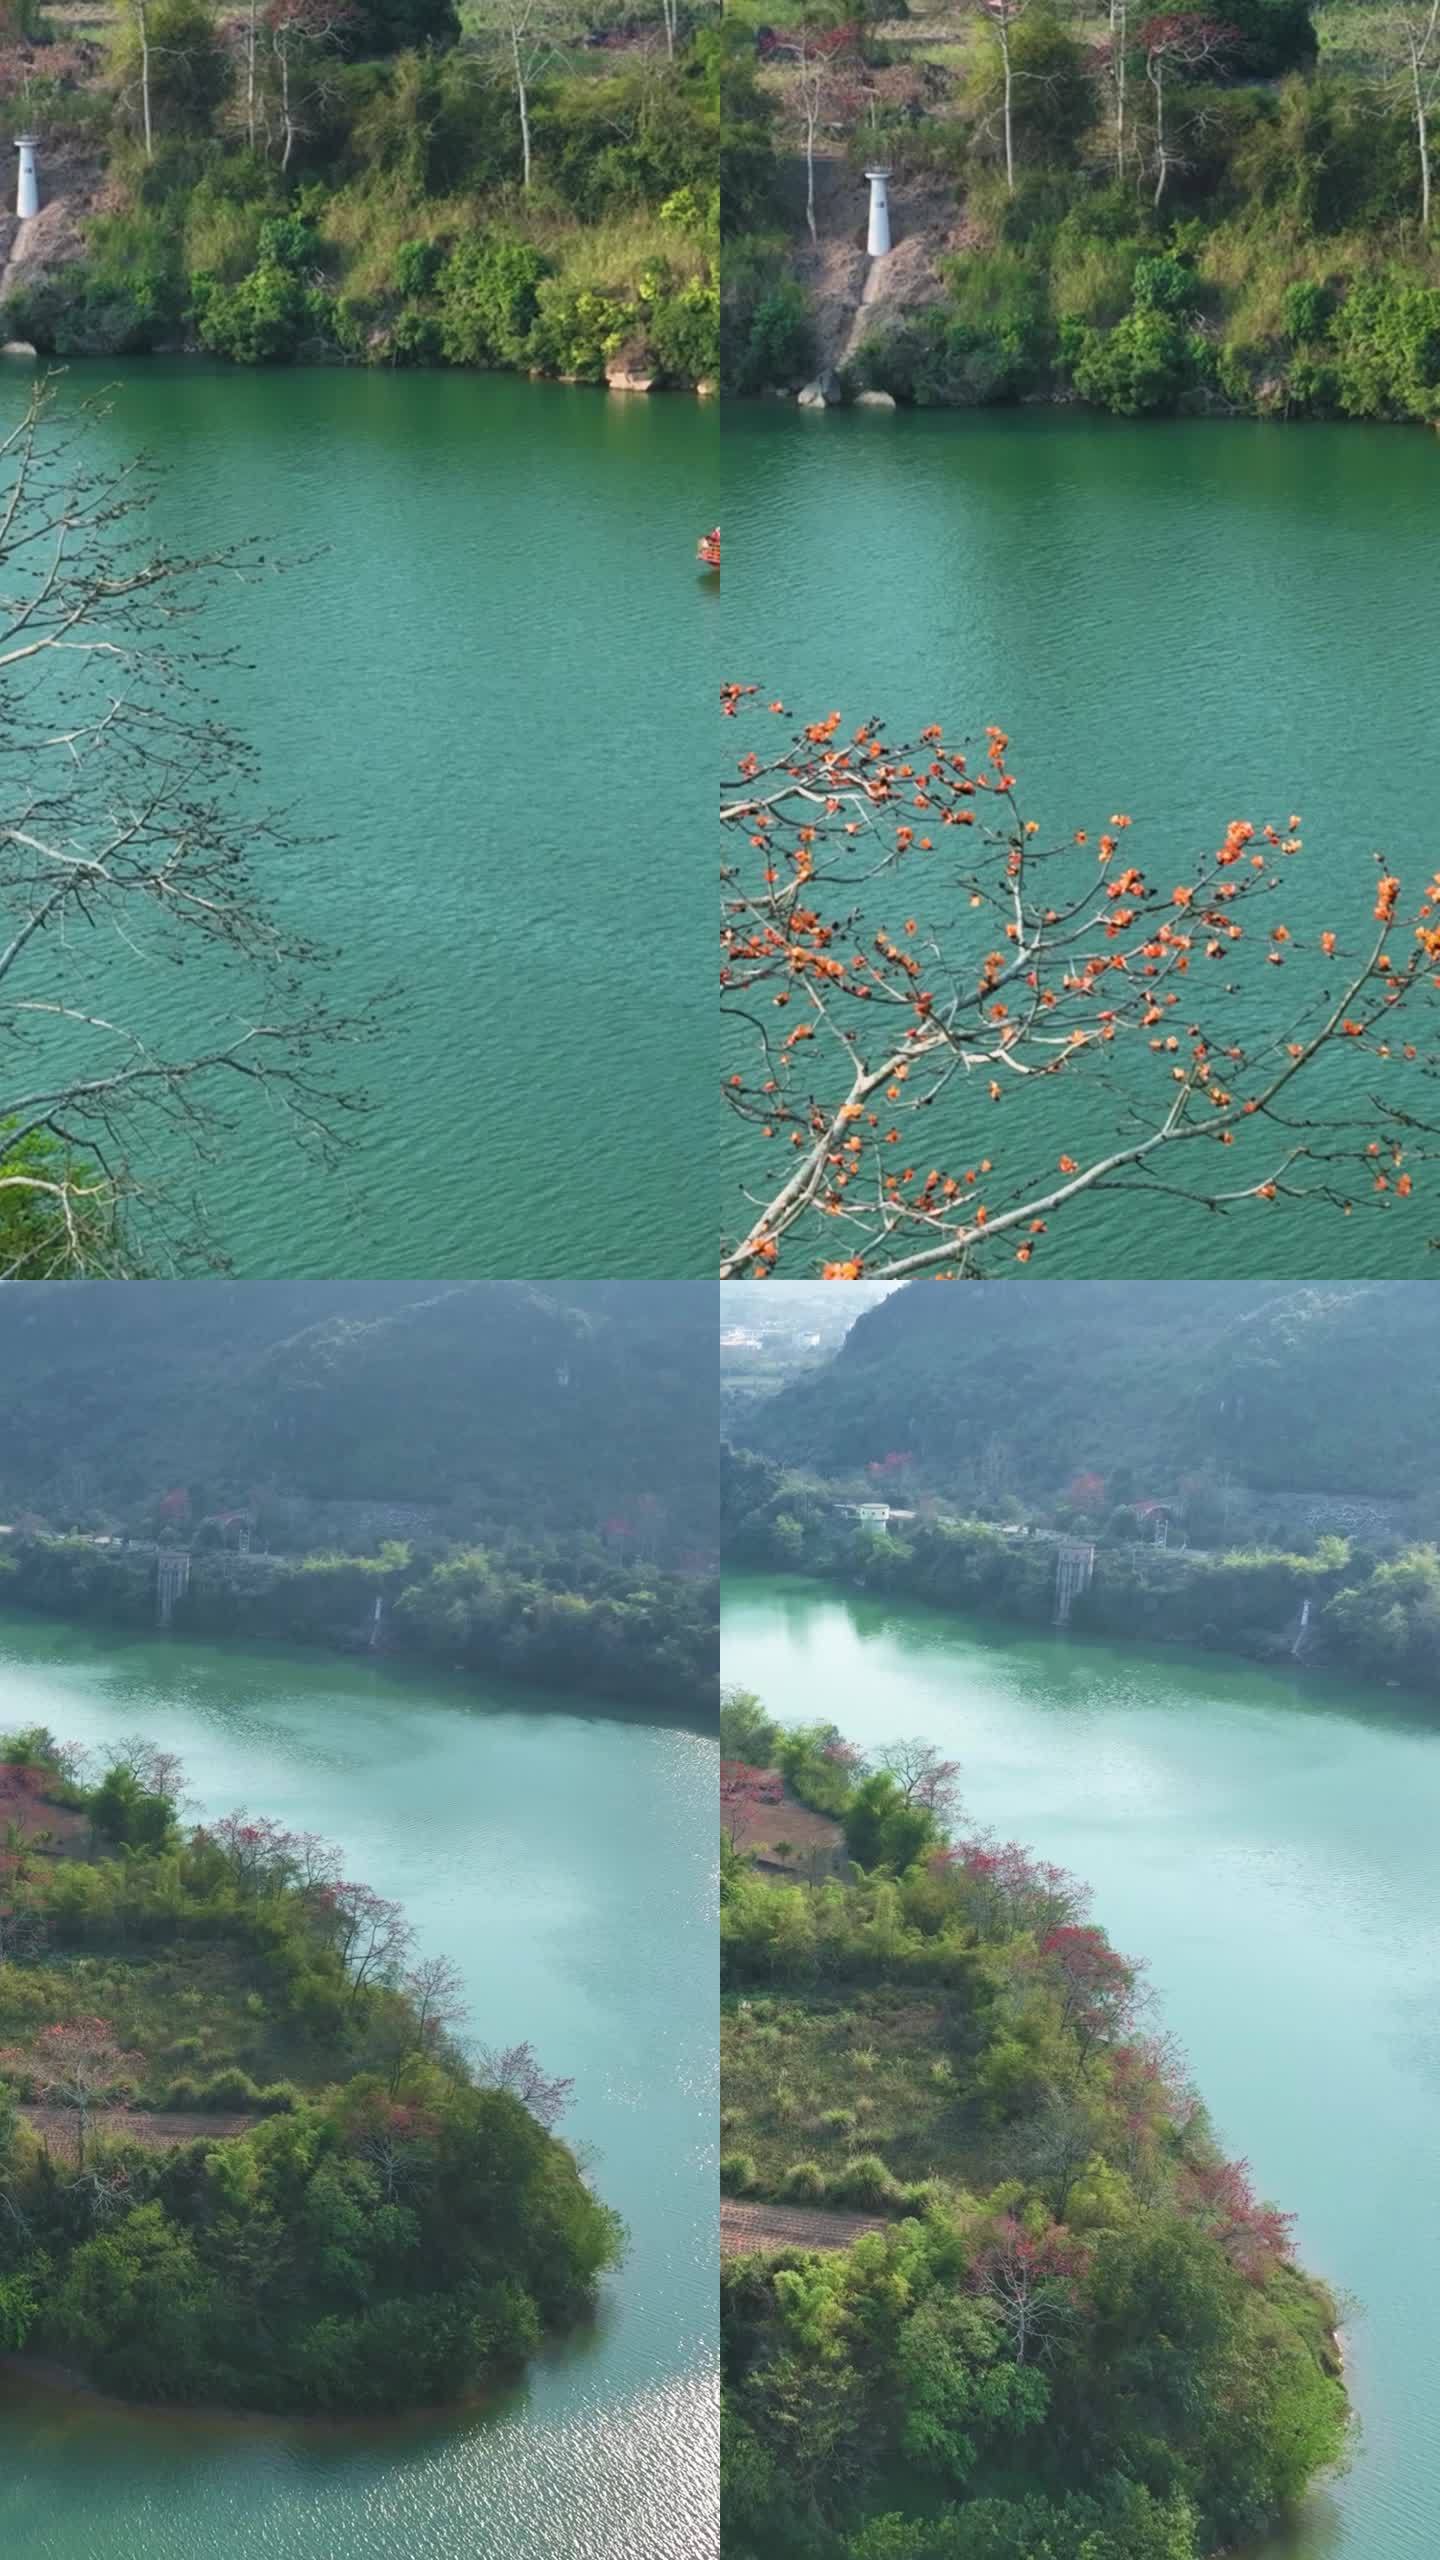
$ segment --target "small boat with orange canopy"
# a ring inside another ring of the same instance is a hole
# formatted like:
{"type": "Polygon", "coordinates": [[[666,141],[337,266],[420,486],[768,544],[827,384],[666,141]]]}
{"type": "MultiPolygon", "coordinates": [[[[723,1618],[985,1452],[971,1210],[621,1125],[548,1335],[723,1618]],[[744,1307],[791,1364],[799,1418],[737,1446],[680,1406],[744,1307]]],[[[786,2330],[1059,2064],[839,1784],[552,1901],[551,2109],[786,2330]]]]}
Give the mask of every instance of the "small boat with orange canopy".
{"type": "Polygon", "coordinates": [[[721,566],[721,533],[718,527],[702,535],[697,545],[697,558],[702,568],[718,574],[721,566]]]}

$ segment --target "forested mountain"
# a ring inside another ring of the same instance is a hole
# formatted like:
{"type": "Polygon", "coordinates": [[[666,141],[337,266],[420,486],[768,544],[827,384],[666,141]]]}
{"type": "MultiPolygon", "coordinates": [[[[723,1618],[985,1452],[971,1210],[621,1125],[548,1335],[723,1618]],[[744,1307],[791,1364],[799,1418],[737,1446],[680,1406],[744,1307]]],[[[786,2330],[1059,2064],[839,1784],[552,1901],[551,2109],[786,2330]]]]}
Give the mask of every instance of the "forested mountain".
{"type": "Polygon", "coordinates": [[[363,1503],[425,1505],[447,1533],[533,1536],[598,1530],[644,1511],[660,1561],[713,1549],[716,1376],[712,1300],[669,1283],[563,1285],[306,1282],[155,1284],[29,1286],[0,1292],[0,1356],[6,1376],[0,1491],[6,1518],[32,1511],[56,1527],[139,1524],[172,1488],[188,1488],[191,1517],[236,1504],[269,1505],[363,1503]]]}
{"type": "Polygon", "coordinates": [[[712,1300],[680,1283],[204,1283],[37,1284],[0,1292],[0,1351],[11,1381],[0,1459],[0,1586],[6,1605],[148,1629],[157,1622],[156,1543],[189,1550],[195,1565],[173,1603],[176,1633],[275,1639],[433,1659],[451,1670],[693,1708],[714,1694],[717,1382],[712,1300]]]}
{"type": "Polygon", "coordinates": [[[1370,1282],[1311,1287],[1279,1283],[1182,1282],[1155,1288],[1115,1280],[998,1288],[912,1284],[861,1315],[832,1362],[746,1413],[746,1442],[792,1467],[840,1476],[908,1456],[907,1480],[964,1497],[994,1482],[1005,1493],[1043,1497],[1082,1472],[1139,1471],[1152,1494],[1184,1476],[1219,1471],[1256,1490],[1412,1497],[1440,1488],[1440,1375],[1436,1361],[1436,1294],[1429,1284],[1370,1282]]]}

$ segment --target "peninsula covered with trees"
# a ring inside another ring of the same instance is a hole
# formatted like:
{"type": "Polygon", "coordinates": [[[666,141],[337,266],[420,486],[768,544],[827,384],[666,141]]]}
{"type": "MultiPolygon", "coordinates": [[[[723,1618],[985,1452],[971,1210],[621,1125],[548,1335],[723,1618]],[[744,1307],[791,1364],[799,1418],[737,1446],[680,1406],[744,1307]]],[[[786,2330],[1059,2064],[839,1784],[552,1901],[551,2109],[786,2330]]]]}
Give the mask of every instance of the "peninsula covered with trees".
{"type": "Polygon", "coordinates": [[[0,1475],[0,1605],[153,1630],[163,1559],[174,1560],[166,1621],[178,1632],[311,1643],[714,1716],[716,1635],[714,1438],[716,1395],[712,1310],[682,1284],[359,1283],[33,1285],[0,1299],[0,1336],[13,1384],[0,1475]]]}
{"type": "Polygon", "coordinates": [[[727,1695],[722,1716],[723,2185],[727,2197],[722,2326],[727,2547],[743,2560],[1204,2560],[1275,2527],[1344,2451],[1348,2418],[1331,2297],[1295,2260],[1290,2217],[1258,2196],[1245,2163],[1228,2160],[1145,1991],[1144,1970],[1092,1923],[1085,1887],[1027,1848],[973,1831],[958,1800],[958,1771],[922,1740],[898,1740],[867,1764],[830,1724],[781,1727],[752,1694],[727,1695]]]}
{"type": "Polygon", "coordinates": [[[816,1574],[942,1606],[1048,1627],[1055,1618],[1059,1550],[1089,1559],[1066,1622],[1110,1639],[1200,1643],[1440,1692],[1440,1501],[1428,1283],[1130,1283],[1046,1283],[1042,1325],[1027,1289],[938,1290],[917,1282],[866,1309],[824,1369],[805,1371],[731,1420],[749,1445],[726,1450],[721,1483],[724,1553],[736,1565],[816,1574]]]}
{"type": "Polygon", "coordinates": [[[875,10],[778,3],[728,15],[724,376],[733,391],[806,388],[816,406],[854,395],[926,406],[1070,400],[1130,418],[1172,413],[1432,422],[1440,413],[1440,272],[1435,233],[1435,112],[1440,100],[1440,27],[1429,1],[1189,0],[1164,10],[1020,0],[875,10]],[[889,167],[893,250],[866,260],[864,170],[889,167]]]}
{"type": "Polygon", "coordinates": [[[39,1728],[0,1737],[0,1789],[6,1817],[0,1891],[0,2346],[50,2360],[121,2397],[292,2412],[378,2412],[456,2400],[521,2367],[546,2338],[583,2317],[623,2235],[554,2128],[570,2094],[528,2047],[469,2049],[460,1977],[441,1952],[420,1953],[399,1906],[347,1877],[331,1845],[247,1810],[190,1827],[177,1810],[182,1776],[171,1755],[139,1738],[99,1763],[39,1728]]]}
{"type": "Polygon", "coordinates": [[[198,351],[245,365],[288,361],[507,368],[629,388],[713,386],[718,366],[718,101],[715,38],[702,13],[619,11],[595,0],[292,0],[218,8],[209,0],[120,0],[77,29],[20,0],[0,69],[12,114],[39,139],[43,208],[12,245],[0,288],[6,334],[58,356],[198,351]]]}

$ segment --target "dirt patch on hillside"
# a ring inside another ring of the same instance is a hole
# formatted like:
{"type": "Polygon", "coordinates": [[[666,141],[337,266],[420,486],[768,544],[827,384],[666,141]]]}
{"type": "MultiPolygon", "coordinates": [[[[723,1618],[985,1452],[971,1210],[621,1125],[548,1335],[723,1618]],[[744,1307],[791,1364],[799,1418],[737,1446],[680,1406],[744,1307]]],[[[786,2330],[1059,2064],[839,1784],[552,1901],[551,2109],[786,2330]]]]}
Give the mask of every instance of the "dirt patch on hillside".
{"type": "MultiPolygon", "coordinates": [[[[113,2109],[99,2111],[91,2118],[91,2132],[110,2139],[123,2138],[153,2150],[164,2150],[199,2140],[217,2141],[234,2138],[250,2129],[259,2119],[250,2113],[165,2112],[113,2109]]],[[[23,2103],[16,2112],[40,2136],[53,2156],[70,2162],[76,2159],[78,2122],[74,2109],[23,2103]]]]}
{"type": "Polygon", "coordinates": [[[845,1865],[844,1838],[839,1822],[802,1804],[779,1780],[776,1772],[767,1772],[763,1775],[782,1788],[777,1801],[758,1800],[753,1794],[722,1796],[722,1821],[736,1849],[778,1873],[809,1877],[841,1873],[845,1865]],[[784,1844],[790,1854],[782,1858],[776,1855],[777,1844],[784,1844]]]}
{"type": "Polygon", "coordinates": [[[838,152],[816,155],[816,242],[811,242],[805,222],[804,162],[797,154],[786,167],[785,180],[795,237],[792,268],[811,298],[816,330],[818,366],[839,368],[853,356],[864,339],[893,316],[939,302],[945,291],[942,261],[975,244],[975,235],[951,188],[932,179],[894,177],[889,185],[893,247],[887,257],[873,261],[867,255],[868,187],[838,152]]]}
{"type": "Polygon", "coordinates": [[[794,2248],[835,2249],[847,2247],[862,2234],[889,2228],[881,2216],[763,2203],[753,2204],[723,2197],[721,2204],[721,2256],[751,2255],[794,2248]]]}
{"type": "MultiPolygon", "coordinates": [[[[77,1853],[89,1831],[88,1817],[78,1809],[48,1802],[36,1786],[37,1772],[28,1766],[0,1762],[0,1840],[13,1824],[27,1842],[34,1841],[42,1832],[51,1834],[41,1853],[52,1856],[77,1853]]],[[[16,1861],[15,1853],[0,1847],[0,1876],[13,1869],[16,1861]]]]}

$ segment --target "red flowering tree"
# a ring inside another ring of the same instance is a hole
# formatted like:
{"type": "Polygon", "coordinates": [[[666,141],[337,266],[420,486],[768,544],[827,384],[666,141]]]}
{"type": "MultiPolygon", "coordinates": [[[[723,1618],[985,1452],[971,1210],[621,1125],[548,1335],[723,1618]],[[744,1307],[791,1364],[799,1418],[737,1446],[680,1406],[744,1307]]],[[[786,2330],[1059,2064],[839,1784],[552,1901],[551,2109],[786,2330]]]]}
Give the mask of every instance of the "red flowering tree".
{"type": "Polygon", "coordinates": [[[1216,2236],[1232,2264],[1251,2281],[1259,2283],[1290,2255],[1294,2217],[1257,2199],[1248,2163],[1217,2160],[1209,2164],[1187,2163],[1181,2175],[1179,2193],[1182,2209],[1216,2236]]]}
{"type": "Polygon", "coordinates": [[[959,1874],[965,1881],[973,1924],[981,1938],[1001,1939],[1028,1931],[1043,1934],[1080,1923],[1089,1907],[1090,1891],[1060,1866],[1037,1858],[1019,1842],[999,1842],[991,1831],[966,1835],[951,1842],[930,1861],[934,1872],[959,1874]]]}
{"type": "Polygon", "coordinates": [[[352,2147],[374,2172],[386,2202],[396,2202],[419,2181],[439,2129],[439,2118],[421,2106],[393,2099],[372,2088],[366,2090],[350,2116],[348,2130],[352,2147]]]}
{"type": "MultiPolygon", "coordinates": [[[[783,1162],[748,1186],[744,1226],[722,1252],[722,1277],[767,1277],[787,1251],[828,1278],[968,1275],[1003,1256],[1028,1264],[1059,1213],[1092,1190],[1178,1196],[1211,1210],[1318,1196],[1347,1212],[1358,1200],[1402,1204],[1440,1148],[1417,1078],[1440,1054],[1403,1026],[1431,1009],[1440,978],[1440,874],[1405,909],[1400,878],[1379,859],[1362,932],[1301,935],[1285,921],[1285,883],[1301,849],[1297,829],[1235,820],[1183,878],[1157,879],[1130,849],[1128,816],[1047,845],[1021,809],[1005,733],[991,728],[978,755],[933,724],[898,746],[872,721],[842,739],[838,713],[795,729],[778,701],[779,744],[745,751],[724,786],[721,986],[730,1055],[724,1090],[729,1109],[783,1162]],[[1333,1053],[1366,1064],[1366,1092],[1326,1072],[1333,1053]],[[1075,1136],[1056,1141],[1057,1102],[1073,1091],[1075,1136]],[[937,1162],[947,1129],[962,1152],[937,1162]],[[1083,1138],[1103,1120],[1114,1136],[1083,1138]]],[[[738,719],[756,689],[729,686],[723,709],[738,719]]]]}
{"type": "Polygon", "coordinates": [[[973,2262],[969,2278],[971,2289],[995,2305],[1017,2365],[1048,2356],[1077,2315],[1077,2286],[1089,2256],[1083,2245],[1058,2225],[1035,2236],[1010,2216],[1004,2216],[973,2262]]]}
{"type": "Polygon", "coordinates": [[[1112,1947],[1103,1930],[1091,1925],[1065,1924],[1050,1930],[1041,1940],[1038,1953],[1041,1968],[1060,1998],[1062,2025],[1074,2035],[1083,2059],[1097,2042],[1111,2043],[1127,2035],[1134,2022],[1139,1967],[1112,1947]]]}

